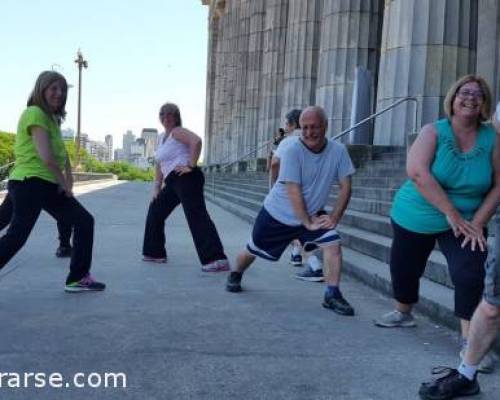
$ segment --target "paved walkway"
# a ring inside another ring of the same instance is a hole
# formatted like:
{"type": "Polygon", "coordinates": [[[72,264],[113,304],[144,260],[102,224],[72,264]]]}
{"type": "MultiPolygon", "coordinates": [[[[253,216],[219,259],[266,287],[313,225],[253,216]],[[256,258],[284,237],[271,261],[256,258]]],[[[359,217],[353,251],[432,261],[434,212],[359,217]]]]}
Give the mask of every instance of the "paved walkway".
{"type": "MultiPolygon", "coordinates": [[[[69,383],[76,372],[99,374],[124,372],[127,377],[127,388],[77,388],[73,387],[9,389],[5,378],[1,379],[0,399],[20,399],[217,399],[324,400],[415,399],[420,382],[428,378],[430,368],[438,364],[454,366],[458,363],[457,335],[420,317],[418,329],[384,330],[373,326],[371,319],[390,309],[391,300],[346,276],[342,284],[343,292],[356,308],[357,315],[352,318],[339,316],[320,307],[323,285],[294,280],[290,277],[296,270],[284,261],[274,264],[258,260],[244,278],[245,293],[233,294],[224,291],[225,274],[202,274],[182,210],[176,210],[167,223],[169,264],[153,265],[140,261],[144,220],[151,186],[140,183],[126,183],[112,186],[103,185],[95,192],[90,184],[79,198],[95,216],[96,224],[93,270],[95,276],[109,284],[104,293],[67,294],[62,289],[69,261],[54,258],[57,237],[55,223],[47,216],[41,217],[25,248],[0,273],[0,373],[61,373],[69,383]]],[[[250,233],[250,226],[218,207],[208,206],[232,261],[250,233]]],[[[484,394],[479,399],[497,399],[500,392],[499,373],[479,378],[484,394]]]]}

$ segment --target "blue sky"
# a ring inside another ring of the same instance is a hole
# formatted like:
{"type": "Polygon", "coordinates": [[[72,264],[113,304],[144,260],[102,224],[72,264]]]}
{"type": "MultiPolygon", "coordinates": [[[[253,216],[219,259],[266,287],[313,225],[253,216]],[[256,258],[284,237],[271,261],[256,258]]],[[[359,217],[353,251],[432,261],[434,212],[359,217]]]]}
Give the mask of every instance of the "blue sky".
{"type": "Polygon", "coordinates": [[[208,41],[207,21],[208,7],[202,6],[200,0],[85,0],[79,1],[57,0],[0,0],[0,66],[0,130],[15,132],[18,119],[39,72],[53,68],[61,72],[74,87],[70,89],[66,108],[68,113],[63,128],[76,128],[78,70],[74,60],[79,47],[90,67],[83,71],[82,88],[82,132],[88,133],[91,139],[102,140],[106,134],[114,135],[114,147],[121,147],[123,133],[130,128],[137,136],[143,127],[161,128],[157,118],[158,108],[166,101],[173,101],[180,106],[184,126],[203,136],[204,132],[207,45],[208,41]]]}

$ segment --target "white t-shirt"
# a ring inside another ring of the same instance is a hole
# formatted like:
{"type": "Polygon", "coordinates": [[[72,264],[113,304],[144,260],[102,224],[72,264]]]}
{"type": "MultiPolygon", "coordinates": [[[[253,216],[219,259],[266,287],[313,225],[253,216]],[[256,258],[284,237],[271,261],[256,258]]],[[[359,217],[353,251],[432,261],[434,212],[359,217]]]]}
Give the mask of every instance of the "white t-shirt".
{"type": "Polygon", "coordinates": [[[355,169],[345,146],[337,141],[329,139],[324,149],[319,153],[314,153],[303,144],[299,137],[287,138],[287,143],[280,153],[280,170],[278,178],[271,190],[264,200],[264,207],[273,218],[286,225],[297,226],[302,224],[300,220],[294,213],[286,187],[286,181],[300,184],[305,205],[308,215],[314,215],[326,206],[332,185],[355,172],[355,169]]]}
{"type": "Polygon", "coordinates": [[[291,141],[288,139],[297,138],[301,136],[301,130],[297,129],[283,139],[281,141],[275,150],[274,149],[273,156],[274,156],[281,159],[281,155],[291,142],[293,144],[293,140],[291,141]]]}

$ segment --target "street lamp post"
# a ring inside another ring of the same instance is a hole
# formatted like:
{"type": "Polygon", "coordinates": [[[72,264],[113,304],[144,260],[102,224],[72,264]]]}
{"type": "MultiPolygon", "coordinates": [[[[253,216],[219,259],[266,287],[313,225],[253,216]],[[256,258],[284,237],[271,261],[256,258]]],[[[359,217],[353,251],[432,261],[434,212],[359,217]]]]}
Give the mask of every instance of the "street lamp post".
{"type": "Polygon", "coordinates": [[[81,125],[81,89],[82,71],[82,67],[87,69],[88,65],[86,59],[85,61],[83,57],[80,48],[77,53],[77,57],[74,62],[77,63],[79,72],[78,83],[78,94],[77,117],[77,125],[76,148],[76,168],[79,168],[80,164],[80,149],[81,133],[80,129],[81,125]]]}

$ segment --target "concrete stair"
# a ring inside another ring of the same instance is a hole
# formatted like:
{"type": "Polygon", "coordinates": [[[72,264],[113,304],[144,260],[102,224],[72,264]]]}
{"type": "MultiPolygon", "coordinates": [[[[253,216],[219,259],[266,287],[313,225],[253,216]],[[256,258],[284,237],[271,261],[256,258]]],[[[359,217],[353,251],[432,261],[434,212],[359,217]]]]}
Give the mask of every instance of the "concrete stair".
{"type": "MultiPolygon", "coordinates": [[[[388,265],[392,234],[389,214],[393,197],[399,187],[406,179],[405,165],[406,159],[405,153],[396,148],[389,151],[374,152],[369,160],[353,160],[358,167],[353,179],[353,189],[350,204],[338,228],[341,235],[344,251],[345,270],[362,281],[390,295],[392,291],[388,265]]],[[[206,171],[205,195],[207,200],[217,204],[252,224],[268,191],[268,175],[264,172],[224,173],[215,173],[206,171]]],[[[447,269],[446,260],[437,247],[432,253],[427,265],[424,277],[421,281],[421,296],[417,309],[440,322],[454,328],[458,327],[457,319],[453,316],[453,287],[447,269]]],[[[329,206],[334,204],[339,187],[333,186],[329,201],[329,206]]]]}

